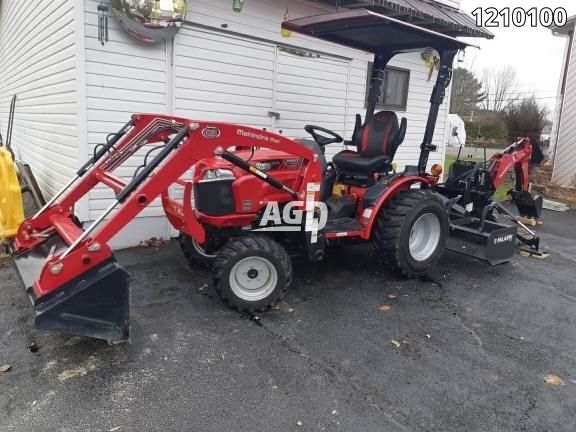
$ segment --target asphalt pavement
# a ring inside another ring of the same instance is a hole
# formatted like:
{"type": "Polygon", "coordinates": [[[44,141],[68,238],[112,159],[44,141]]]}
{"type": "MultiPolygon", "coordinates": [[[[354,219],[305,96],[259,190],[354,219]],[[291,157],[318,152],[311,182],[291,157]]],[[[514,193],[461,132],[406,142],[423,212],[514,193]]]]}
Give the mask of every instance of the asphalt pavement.
{"type": "Polygon", "coordinates": [[[510,264],[494,267],[449,251],[427,280],[404,280],[383,268],[368,245],[330,250],[324,263],[315,266],[297,258],[294,284],[279,309],[254,317],[230,310],[214,295],[209,272],[188,267],[176,244],[117,252],[117,258],[132,275],[132,343],[112,346],[95,340],[36,331],[33,327],[33,311],[8,260],[0,264],[0,364],[10,364],[11,370],[0,374],[0,431],[361,431],[437,431],[441,432],[510,431],[576,431],[576,213],[545,213],[541,242],[553,252],[546,261],[518,256],[510,264]]]}

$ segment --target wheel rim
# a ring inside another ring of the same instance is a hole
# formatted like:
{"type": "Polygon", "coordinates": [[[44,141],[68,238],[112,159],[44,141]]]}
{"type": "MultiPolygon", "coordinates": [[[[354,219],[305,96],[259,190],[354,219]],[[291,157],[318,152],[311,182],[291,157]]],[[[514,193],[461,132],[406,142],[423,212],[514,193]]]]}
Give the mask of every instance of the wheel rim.
{"type": "Polygon", "coordinates": [[[262,257],[247,257],[235,264],[232,269],[229,278],[230,286],[235,295],[245,301],[256,302],[264,299],[270,295],[275,289],[278,282],[278,273],[274,265],[268,260],[262,257]]]}
{"type": "Polygon", "coordinates": [[[440,241],[441,233],[441,226],[439,218],[433,213],[425,213],[419,217],[412,227],[410,235],[409,246],[410,253],[413,259],[417,261],[424,261],[430,258],[436,250],[440,241]]]}
{"type": "Polygon", "coordinates": [[[216,254],[213,254],[207,253],[205,249],[199,244],[195,238],[191,238],[192,246],[198,254],[206,258],[210,259],[214,259],[216,256],[216,254]]]}

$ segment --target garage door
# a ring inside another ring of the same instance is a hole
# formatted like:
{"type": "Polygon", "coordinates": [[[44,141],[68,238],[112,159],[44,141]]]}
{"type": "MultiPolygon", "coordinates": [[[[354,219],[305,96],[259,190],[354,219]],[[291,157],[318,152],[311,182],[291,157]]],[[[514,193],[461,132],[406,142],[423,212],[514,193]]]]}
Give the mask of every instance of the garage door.
{"type": "Polygon", "coordinates": [[[183,29],[175,39],[174,82],[174,111],[176,115],[207,120],[232,122],[262,128],[273,128],[273,118],[269,116],[273,103],[274,71],[275,63],[275,46],[218,32],[188,27],[183,29]]]}
{"type": "MultiPolygon", "coordinates": [[[[287,136],[295,138],[307,135],[303,129],[306,124],[313,124],[330,129],[344,136],[346,119],[346,107],[349,76],[349,60],[294,49],[279,47],[277,55],[277,77],[276,75],[274,110],[278,116],[275,122],[275,128],[287,136]]],[[[328,153],[333,153],[338,149],[334,148],[328,153]]]]}
{"type": "Polygon", "coordinates": [[[305,136],[303,129],[306,124],[316,124],[343,134],[345,126],[349,65],[349,60],[292,48],[278,47],[272,44],[213,31],[185,26],[175,40],[174,114],[200,119],[227,121],[275,130],[289,137],[296,138],[305,136]]]}

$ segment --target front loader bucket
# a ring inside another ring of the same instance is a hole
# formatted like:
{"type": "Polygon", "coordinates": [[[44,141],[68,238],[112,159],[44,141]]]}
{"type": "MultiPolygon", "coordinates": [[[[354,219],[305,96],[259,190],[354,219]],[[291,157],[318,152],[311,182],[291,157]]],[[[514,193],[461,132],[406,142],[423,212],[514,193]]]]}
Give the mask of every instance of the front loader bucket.
{"type": "Polygon", "coordinates": [[[523,191],[524,192],[519,193],[514,197],[514,201],[518,209],[520,215],[527,218],[532,219],[539,219],[541,216],[543,205],[543,200],[542,196],[538,196],[534,197],[531,193],[523,191]]]}
{"type": "Polygon", "coordinates": [[[43,330],[56,331],[106,340],[110,344],[128,340],[130,323],[129,300],[129,274],[119,266],[113,256],[102,263],[81,274],[48,294],[37,297],[33,288],[40,275],[50,253],[62,253],[68,246],[55,232],[45,242],[34,248],[13,255],[13,262],[31,300],[34,307],[36,328],[43,330]]]}

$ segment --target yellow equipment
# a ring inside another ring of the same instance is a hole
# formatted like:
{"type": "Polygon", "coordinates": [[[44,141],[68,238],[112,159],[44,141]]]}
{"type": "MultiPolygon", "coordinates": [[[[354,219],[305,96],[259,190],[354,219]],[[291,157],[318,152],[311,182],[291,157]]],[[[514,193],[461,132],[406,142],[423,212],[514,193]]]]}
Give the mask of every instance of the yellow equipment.
{"type": "Polygon", "coordinates": [[[0,146],[0,240],[8,239],[15,236],[20,225],[24,219],[24,214],[21,191],[15,164],[8,149],[0,146]]]}

